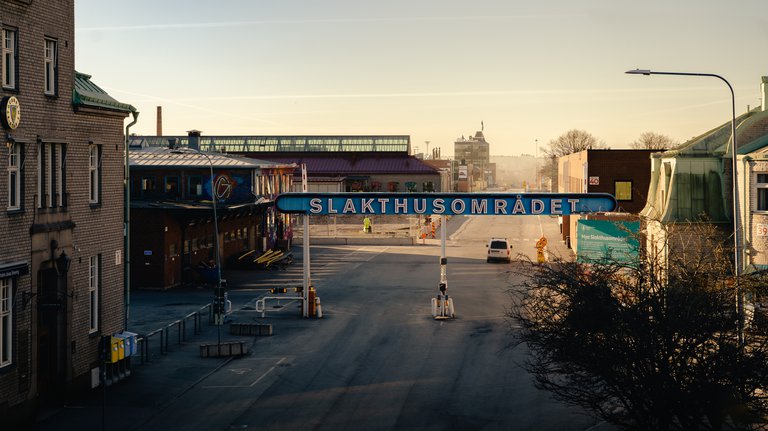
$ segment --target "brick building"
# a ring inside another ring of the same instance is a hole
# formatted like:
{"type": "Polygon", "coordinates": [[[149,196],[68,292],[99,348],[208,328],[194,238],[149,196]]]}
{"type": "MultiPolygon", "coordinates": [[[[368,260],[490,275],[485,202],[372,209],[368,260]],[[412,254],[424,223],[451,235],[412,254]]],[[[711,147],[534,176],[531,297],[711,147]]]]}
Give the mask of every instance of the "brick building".
{"type": "Polygon", "coordinates": [[[197,271],[201,264],[215,264],[215,235],[218,230],[219,255],[222,268],[226,268],[245,252],[287,247],[291,238],[291,221],[289,215],[276,213],[273,202],[277,194],[290,190],[295,164],[282,164],[218,153],[199,153],[197,149],[141,148],[141,138],[133,138],[131,142],[130,154],[131,196],[131,248],[131,286],[141,288],[170,288],[181,284],[201,281],[197,271]],[[215,195],[218,226],[214,229],[212,200],[215,195]],[[211,186],[211,171],[213,175],[214,192],[211,186]]]}
{"type": "Polygon", "coordinates": [[[74,0],[49,1],[0,1],[0,21],[2,25],[2,93],[3,143],[0,147],[0,242],[0,413],[3,428],[28,416],[39,402],[58,399],[70,392],[91,387],[98,375],[98,349],[101,336],[119,332],[124,326],[123,273],[123,200],[124,120],[135,111],[133,107],[116,101],[92,82],[89,76],[74,71],[74,0]]]}
{"type": "MultiPolygon", "coordinates": [[[[650,157],[654,150],[629,150],[590,149],[560,157],[558,161],[558,193],[610,193],[616,198],[618,205],[616,212],[628,214],[638,214],[645,206],[651,175],[651,161],[650,157]]],[[[560,216],[562,240],[577,252],[577,225],[580,215],[560,216]]]]}

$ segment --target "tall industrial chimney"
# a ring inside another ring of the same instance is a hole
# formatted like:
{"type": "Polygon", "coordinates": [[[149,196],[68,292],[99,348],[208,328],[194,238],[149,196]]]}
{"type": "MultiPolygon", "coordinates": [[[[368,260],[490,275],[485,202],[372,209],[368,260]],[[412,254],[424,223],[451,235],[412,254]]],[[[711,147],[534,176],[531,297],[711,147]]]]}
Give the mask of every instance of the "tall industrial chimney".
{"type": "Polygon", "coordinates": [[[157,126],[156,134],[157,136],[161,136],[163,135],[162,130],[162,108],[161,106],[157,106],[157,123],[156,128],[157,126]]]}

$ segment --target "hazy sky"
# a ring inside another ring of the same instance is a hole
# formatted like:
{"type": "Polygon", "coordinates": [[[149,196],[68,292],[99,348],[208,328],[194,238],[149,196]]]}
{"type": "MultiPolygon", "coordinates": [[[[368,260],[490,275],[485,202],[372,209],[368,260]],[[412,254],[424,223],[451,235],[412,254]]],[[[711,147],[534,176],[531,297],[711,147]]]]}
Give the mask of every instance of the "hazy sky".
{"type": "Polygon", "coordinates": [[[452,156],[454,139],[479,131],[482,120],[492,155],[529,154],[570,129],[584,129],[614,148],[625,147],[645,131],[655,131],[682,142],[730,119],[730,93],[722,82],[713,78],[625,75],[626,70],[638,68],[672,71],[717,73],[728,79],[735,89],[737,114],[761,103],[760,77],[768,74],[768,3],[764,0],[699,0],[657,1],[581,0],[534,1],[500,0],[222,0],[215,2],[168,0],[135,0],[127,3],[98,0],[76,0],[76,66],[119,101],[133,104],[141,113],[132,133],[155,135],[157,106],[163,106],[163,133],[170,135],[197,128],[205,135],[408,134],[419,149],[441,147],[443,156],[452,156]]]}

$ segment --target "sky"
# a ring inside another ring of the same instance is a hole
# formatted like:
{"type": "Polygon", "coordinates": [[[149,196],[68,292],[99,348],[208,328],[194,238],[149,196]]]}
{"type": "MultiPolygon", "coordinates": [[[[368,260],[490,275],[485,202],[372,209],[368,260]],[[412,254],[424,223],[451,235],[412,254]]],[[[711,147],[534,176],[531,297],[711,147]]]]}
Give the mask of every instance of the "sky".
{"type": "Polygon", "coordinates": [[[164,135],[178,135],[195,128],[205,135],[411,135],[411,146],[422,151],[439,147],[443,156],[452,156],[454,140],[482,129],[493,155],[541,154],[549,142],[571,129],[584,129],[612,148],[625,148],[645,131],[664,134],[681,143],[731,119],[731,98],[727,86],[715,77],[631,76],[623,72],[634,68],[679,72],[712,73],[725,77],[735,90],[737,115],[761,104],[761,77],[768,74],[768,3],[764,0],[679,0],[675,1],[571,0],[530,1],[506,0],[220,0],[216,2],[169,0],[136,0],[127,3],[98,0],[75,0],[76,70],[93,76],[92,80],[119,101],[134,105],[141,114],[131,133],[156,135],[156,109],[162,105],[164,135]]]}

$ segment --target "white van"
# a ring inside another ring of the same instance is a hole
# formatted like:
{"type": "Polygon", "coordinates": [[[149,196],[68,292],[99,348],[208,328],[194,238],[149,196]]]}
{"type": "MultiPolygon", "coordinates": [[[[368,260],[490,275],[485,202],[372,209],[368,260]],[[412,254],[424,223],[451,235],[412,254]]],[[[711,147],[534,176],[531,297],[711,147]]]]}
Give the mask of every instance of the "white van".
{"type": "Polygon", "coordinates": [[[487,262],[500,261],[511,262],[511,246],[509,242],[506,238],[491,238],[486,246],[488,250],[487,251],[487,262]]]}

